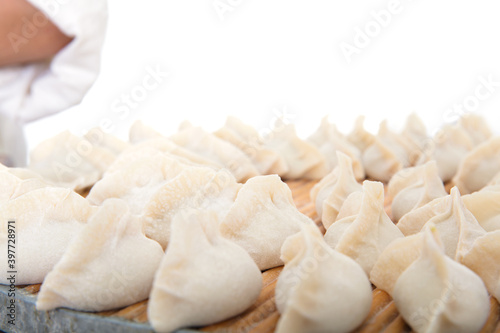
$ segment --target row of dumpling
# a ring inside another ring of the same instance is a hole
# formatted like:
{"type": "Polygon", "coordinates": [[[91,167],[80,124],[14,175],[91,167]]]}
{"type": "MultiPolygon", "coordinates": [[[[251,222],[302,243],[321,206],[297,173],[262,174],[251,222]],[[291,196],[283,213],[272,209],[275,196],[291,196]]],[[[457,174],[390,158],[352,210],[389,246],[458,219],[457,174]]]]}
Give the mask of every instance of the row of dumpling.
{"type": "Polygon", "coordinates": [[[400,170],[412,166],[421,165],[431,160],[436,161],[440,178],[445,183],[451,181],[464,193],[476,191],[486,185],[500,167],[500,138],[494,138],[484,119],[476,115],[468,115],[460,119],[458,124],[445,126],[433,137],[429,137],[423,122],[413,113],[409,117],[401,134],[390,130],[386,121],[382,122],[376,135],[370,133],[363,128],[364,117],[359,117],[351,133],[344,135],[325,117],[316,131],[306,141],[298,137],[293,124],[287,124],[276,129],[264,138],[257,130],[233,117],[228,117],[223,127],[213,133],[208,132],[187,122],[181,124],[178,132],[167,138],[139,121],[131,126],[128,143],[98,129],[91,130],[83,138],[64,132],[42,143],[31,152],[29,168],[39,173],[48,181],[54,184],[79,190],[90,187],[105,173],[116,158],[124,151],[136,151],[139,157],[143,148],[159,150],[181,157],[191,162],[219,169],[227,168],[240,183],[256,175],[277,174],[284,179],[321,179],[334,169],[338,162],[335,152],[339,151],[349,156],[353,161],[355,178],[360,181],[366,178],[387,182],[400,170]]]}
{"type": "Polygon", "coordinates": [[[398,223],[394,224],[385,210],[384,185],[379,182],[365,181],[362,186],[355,180],[352,162],[348,156],[338,153],[339,166],[312,189],[311,196],[316,203],[323,202],[319,209],[326,231],[324,240],[329,246],[353,259],[361,265],[372,283],[392,296],[403,318],[417,332],[479,332],[488,317],[489,305],[488,292],[496,298],[500,299],[500,213],[500,189],[498,185],[492,184],[472,194],[461,196],[457,187],[453,187],[448,196],[439,176],[436,161],[431,161],[421,166],[401,170],[389,181],[388,192],[393,199],[391,207],[393,217],[398,223]]]}
{"type": "MultiPolygon", "coordinates": [[[[150,321],[157,331],[171,331],[184,326],[211,324],[234,316],[247,309],[259,296],[262,285],[261,270],[281,266],[280,249],[286,238],[300,231],[303,225],[315,225],[312,221],[295,208],[289,187],[275,175],[253,177],[244,184],[239,184],[231,173],[194,163],[184,158],[156,150],[145,153],[147,146],[120,155],[108,168],[103,178],[94,185],[86,199],[67,188],[50,186],[31,171],[1,167],[0,174],[3,183],[0,213],[2,221],[14,220],[16,228],[17,258],[17,285],[43,283],[37,301],[37,309],[45,310],[63,307],[87,311],[102,311],[125,306],[150,298],[148,309],[150,321]]],[[[7,259],[7,228],[1,228],[0,237],[2,256],[7,259]]],[[[1,260],[0,269],[7,271],[7,260],[1,260]]],[[[3,276],[0,283],[8,283],[3,276]]]]}

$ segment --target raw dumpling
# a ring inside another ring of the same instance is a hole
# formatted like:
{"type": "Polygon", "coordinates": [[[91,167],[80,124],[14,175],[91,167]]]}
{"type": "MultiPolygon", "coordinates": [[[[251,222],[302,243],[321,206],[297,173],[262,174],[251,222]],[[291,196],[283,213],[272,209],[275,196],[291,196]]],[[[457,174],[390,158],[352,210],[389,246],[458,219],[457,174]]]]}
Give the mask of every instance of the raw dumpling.
{"type": "Polygon", "coordinates": [[[432,234],[431,227],[425,229],[421,254],[401,275],[394,286],[393,295],[394,301],[401,315],[410,326],[417,332],[469,333],[474,332],[479,332],[487,320],[489,312],[489,297],[483,282],[474,272],[445,255],[443,249],[432,234]]]}
{"type": "Polygon", "coordinates": [[[387,120],[385,120],[380,123],[379,130],[377,136],[387,148],[391,150],[397,157],[401,163],[403,167],[407,167],[415,164],[418,160],[421,154],[421,150],[419,146],[411,140],[410,140],[404,135],[393,132],[388,126],[387,120]]]}
{"type": "Polygon", "coordinates": [[[265,142],[265,145],[277,151],[284,159],[289,169],[287,173],[281,174],[282,178],[291,179],[311,179],[313,180],[320,179],[327,174],[327,170],[325,157],[321,153],[315,146],[301,139],[297,135],[293,124],[286,124],[279,130],[274,131],[265,142]]]}
{"type": "Polygon", "coordinates": [[[41,143],[31,152],[29,169],[33,170],[39,174],[45,179],[59,186],[66,187],[76,190],[82,190],[92,185],[99,180],[108,167],[113,161],[115,156],[110,150],[97,146],[92,145],[89,141],[76,136],[67,131],[65,131],[41,143]]]}
{"type": "Polygon", "coordinates": [[[7,168],[5,169],[0,169],[0,183],[2,186],[0,193],[0,208],[1,205],[26,193],[33,190],[49,186],[48,184],[39,178],[31,178],[23,179],[16,176],[12,171],[12,169],[7,168]]]}
{"type": "Polygon", "coordinates": [[[402,169],[404,165],[400,159],[400,157],[394,152],[377,137],[375,137],[372,144],[363,152],[362,159],[367,177],[376,180],[387,183],[395,173],[402,169]]]}
{"type": "Polygon", "coordinates": [[[298,211],[293,201],[291,192],[288,186],[280,180],[279,176],[275,175],[255,177],[247,181],[238,192],[236,199],[229,212],[220,225],[221,234],[246,250],[255,261],[261,270],[283,265],[280,256],[281,247],[286,238],[300,231],[303,224],[315,224],[309,218],[298,211]]]}
{"type": "Polygon", "coordinates": [[[399,219],[409,212],[426,204],[437,198],[446,196],[447,194],[438,172],[436,161],[430,161],[423,165],[404,169],[394,175],[390,181],[388,187],[388,195],[393,198],[391,208],[392,216],[394,221],[399,221],[399,219]]]}
{"type": "MultiPolygon", "coordinates": [[[[427,146],[429,139],[426,127],[421,118],[415,113],[411,113],[407,118],[404,129],[403,128],[402,134],[405,138],[411,142],[415,146],[420,148],[420,154],[424,148],[427,146]]],[[[419,155],[414,155],[411,159],[415,157],[419,155]]]]}
{"type": "Polygon", "coordinates": [[[363,268],[368,276],[372,268],[381,253],[390,243],[399,238],[404,237],[400,230],[394,224],[387,215],[384,209],[384,188],[382,183],[378,182],[365,181],[363,184],[363,194],[361,208],[357,215],[347,217],[337,221],[329,227],[325,235],[325,242],[332,248],[348,256],[356,261],[363,268]]]}
{"type": "Polygon", "coordinates": [[[472,141],[464,129],[459,126],[452,125],[445,126],[437,133],[423,152],[417,164],[423,164],[428,161],[432,160],[436,161],[441,179],[445,183],[451,180],[457,172],[459,164],[465,156],[473,147],[472,141]]]}
{"type": "Polygon", "coordinates": [[[353,174],[352,161],[348,156],[338,151],[337,156],[339,163],[337,167],[328,175],[316,185],[315,185],[311,191],[311,199],[316,205],[316,210],[321,218],[323,224],[326,230],[336,221],[339,212],[345,200],[351,193],[362,190],[362,186],[357,182],[353,174]]]}
{"type": "Polygon", "coordinates": [[[306,225],[301,232],[288,238],[281,249],[282,256],[285,266],[278,279],[275,299],[278,310],[281,314],[276,330],[277,333],[283,333],[306,332],[310,333],[321,332],[351,332],[363,322],[369,312],[372,301],[372,292],[370,283],[360,266],[350,258],[329,248],[316,226],[306,225]]]}
{"type": "Polygon", "coordinates": [[[192,211],[181,216],[177,216],[172,225],[172,236],[170,240],[168,249],[155,276],[148,306],[148,318],[156,332],[172,332],[182,327],[207,325],[221,321],[242,313],[254,303],[259,295],[262,287],[262,278],[261,273],[256,264],[244,249],[219,235],[218,226],[218,216],[212,211],[192,211]]]}
{"type": "Polygon", "coordinates": [[[483,236],[476,239],[472,248],[463,258],[462,263],[468,267],[481,277],[490,293],[498,300],[500,299],[500,266],[499,262],[500,254],[500,230],[489,232],[483,236]]]}
{"type": "Polygon", "coordinates": [[[117,199],[110,199],[105,202],[71,242],[63,256],[46,277],[42,285],[36,304],[37,310],[51,310],[58,307],[63,307],[85,311],[105,311],[130,305],[148,298],[152,286],[154,275],[165,253],[157,242],[147,238],[142,231],[142,223],[138,217],[130,214],[128,206],[124,201],[117,199]]]}
{"type": "MultiPolygon", "coordinates": [[[[35,189],[3,204],[0,210],[0,220],[2,224],[0,231],[0,242],[3,259],[7,258],[7,221],[15,221],[16,239],[16,267],[17,273],[16,284],[20,285],[41,283],[47,274],[59,260],[65,252],[68,245],[95,212],[96,207],[90,206],[87,200],[69,189],[61,188],[46,187],[35,189]]],[[[0,267],[3,272],[7,272],[7,260],[1,260],[0,267]]],[[[6,274],[0,276],[0,283],[6,284],[6,274]]]]}
{"type": "Polygon", "coordinates": [[[362,152],[363,152],[370,146],[374,143],[375,139],[374,135],[365,130],[364,126],[365,116],[359,116],[356,120],[352,132],[347,135],[347,139],[362,152]]]}
{"type": "Polygon", "coordinates": [[[392,296],[394,285],[399,277],[419,256],[421,252],[424,233],[421,232],[410,236],[396,239],[385,248],[375,263],[370,273],[370,280],[376,287],[385,291],[392,296]]]}
{"type": "Polygon", "coordinates": [[[212,134],[205,131],[200,127],[196,127],[186,122],[181,125],[180,131],[170,137],[173,142],[183,147],[204,157],[221,164],[226,168],[234,175],[238,182],[243,182],[252,177],[259,175],[259,173],[248,157],[237,147],[230,143],[219,138],[212,134]]]}
{"type": "Polygon", "coordinates": [[[162,134],[150,127],[146,125],[140,120],[136,120],[132,125],[129,130],[129,139],[131,143],[135,144],[143,141],[160,138],[163,138],[162,134]]]}
{"type": "Polygon", "coordinates": [[[257,131],[234,117],[227,117],[225,125],[214,133],[214,135],[236,146],[248,156],[257,169],[260,174],[278,174],[282,175],[288,171],[288,167],[284,159],[275,151],[263,145],[263,140],[257,131]]]}
{"type": "Polygon", "coordinates": [[[466,207],[474,216],[482,227],[488,232],[500,229],[500,191],[487,187],[475,193],[462,196],[463,201],[466,207]]]}
{"type": "Polygon", "coordinates": [[[480,237],[486,233],[484,229],[479,224],[471,212],[467,210],[460,196],[460,193],[456,187],[451,189],[451,194],[443,199],[442,203],[439,203],[434,206],[437,214],[429,219],[427,217],[412,221],[416,225],[412,226],[413,231],[418,229],[420,223],[420,231],[425,225],[433,224],[438,231],[442,240],[446,254],[451,258],[460,262],[463,256],[472,246],[476,238],[480,237]]]}
{"type": "Polygon", "coordinates": [[[113,154],[118,155],[130,146],[130,144],[119,139],[115,136],[105,132],[99,127],[97,127],[90,130],[85,134],[84,138],[88,140],[93,146],[101,147],[107,149],[113,153],[113,154]]]}
{"type": "Polygon", "coordinates": [[[317,147],[326,159],[327,169],[329,171],[333,170],[338,164],[338,160],[336,152],[340,151],[349,156],[352,160],[354,173],[356,180],[361,181],[365,179],[365,174],[363,166],[361,162],[361,154],[358,148],[348,141],[337,129],[335,125],[329,123],[326,116],[322,120],[320,125],[316,132],[315,132],[306,140],[317,147]]]}
{"type": "Polygon", "coordinates": [[[119,155],[109,167],[107,173],[113,172],[119,169],[124,168],[128,165],[140,159],[151,157],[159,153],[163,153],[170,157],[174,157],[185,164],[209,166],[215,169],[219,169],[223,168],[223,165],[201,156],[177,145],[167,138],[157,138],[155,139],[145,140],[132,146],[119,155]]]}
{"type": "Polygon", "coordinates": [[[473,114],[468,114],[461,117],[459,121],[459,125],[467,132],[469,136],[473,141],[474,145],[478,145],[490,139],[493,135],[487,123],[483,117],[479,115],[473,114]]]}
{"type": "Polygon", "coordinates": [[[486,186],[500,170],[500,137],[495,137],[477,146],[469,153],[465,156],[460,165],[457,173],[453,179],[454,184],[459,188],[461,192],[465,194],[474,192],[479,190],[486,186]]]}

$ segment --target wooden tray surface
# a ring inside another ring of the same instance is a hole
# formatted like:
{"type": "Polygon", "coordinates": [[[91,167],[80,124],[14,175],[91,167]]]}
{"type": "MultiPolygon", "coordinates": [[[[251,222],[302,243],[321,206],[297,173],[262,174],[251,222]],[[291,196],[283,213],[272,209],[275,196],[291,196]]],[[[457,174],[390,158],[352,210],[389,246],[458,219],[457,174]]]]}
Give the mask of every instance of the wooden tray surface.
{"type": "MultiPolygon", "coordinates": [[[[21,323],[16,329],[7,324],[3,313],[5,304],[7,287],[0,285],[0,305],[2,303],[0,328],[8,332],[30,332],[33,325],[28,321],[36,321],[42,325],[37,325],[36,331],[54,332],[54,328],[58,331],[85,332],[148,332],[152,331],[147,319],[147,300],[122,309],[92,314],[64,309],[59,309],[47,312],[40,312],[35,310],[36,295],[40,288],[40,284],[17,288],[20,298],[21,308],[25,313],[18,313],[21,323]],[[64,325],[65,319],[69,324],[64,325]]],[[[198,332],[230,332],[271,333],[275,330],[279,317],[274,301],[274,291],[277,280],[282,267],[277,267],[263,272],[263,288],[259,297],[255,304],[245,312],[235,317],[223,322],[197,329],[198,332]]],[[[369,333],[376,332],[394,333],[412,332],[411,328],[407,325],[399,314],[392,299],[386,292],[375,288],[373,292],[373,300],[369,315],[365,321],[355,332],[369,333]]],[[[316,213],[315,208],[309,197],[309,191],[316,182],[300,180],[287,182],[292,191],[295,204],[301,212],[313,219],[324,234],[325,230],[316,213]]],[[[480,333],[500,333],[500,307],[496,299],[490,298],[491,307],[489,319],[480,333]]],[[[386,199],[386,209],[389,210],[390,201],[386,199]]],[[[177,331],[180,332],[194,332],[190,329],[177,331]]]]}

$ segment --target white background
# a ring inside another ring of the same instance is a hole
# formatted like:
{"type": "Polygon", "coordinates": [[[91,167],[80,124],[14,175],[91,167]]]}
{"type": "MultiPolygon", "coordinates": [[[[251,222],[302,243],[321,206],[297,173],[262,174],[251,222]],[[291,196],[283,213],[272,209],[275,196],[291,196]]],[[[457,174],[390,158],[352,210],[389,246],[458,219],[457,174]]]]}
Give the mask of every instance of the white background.
{"type": "Polygon", "coordinates": [[[481,76],[500,83],[500,3],[496,1],[460,1],[400,0],[397,13],[391,15],[390,22],[378,30],[372,12],[378,13],[395,5],[389,1],[335,1],[249,0],[157,1],[109,0],[110,15],[100,76],[81,104],[65,112],[29,125],[26,129],[30,148],[40,141],[68,128],[76,134],[81,134],[105,119],[111,120],[116,135],[127,138],[127,128],[137,118],[166,134],[173,133],[185,118],[212,131],[222,125],[227,115],[234,115],[259,128],[267,127],[276,110],[286,110],[296,116],[292,119],[303,138],[313,132],[325,114],[344,132],[349,132],[356,115],[367,115],[367,128],[375,132],[380,121],[386,117],[394,128],[401,128],[407,115],[414,111],[425,120],[430,132],[435,132],[441,124],[455,120],[453,106],[468,101],[472,112],[484,115],[497,133],[499,129],[500,85],[484,98],[485,88],[480,88],[482,99],[477,105],[473,104],[481,76]],[[169,72],[169,77],[126,114],[114,112],[113,105],[120,102],[121,94],[129,94],[139,85],[147,74],[146,68],[158,67],[169,72]],[[360,47],[349,63],[341,50],[341,42],[355,46],[356,30],[372,27],[368,44],[360,47]],[[231,7],[221,16],[214,6],[214,2],[231,7]]]}

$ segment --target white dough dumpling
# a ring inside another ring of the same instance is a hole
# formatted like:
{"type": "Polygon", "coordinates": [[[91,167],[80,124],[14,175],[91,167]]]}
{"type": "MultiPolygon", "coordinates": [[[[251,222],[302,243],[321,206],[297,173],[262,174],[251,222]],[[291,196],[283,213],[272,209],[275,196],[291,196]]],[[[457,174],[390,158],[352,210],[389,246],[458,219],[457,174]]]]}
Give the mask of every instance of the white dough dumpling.
{"type": "Polygon", "coordinates": [[[277,333],[351,332],[363,322],[369,312],[372,301],[372,291],[370,283],[363,270],[357,263],[348,257],[328,247],[317,227],[312,225],[305,225],[302,231],[288,238],[282,248],[282,260],[286,264],[278,279],[275,299],[278,310],[281,315],[276,329],[277,333]]]}
{"type": "Polygon", "coordinates": [[[430,161],[423,165],[404,169],[394,175],[390,181],[388,187],[388,195],[393,198],[391,208],[392,216],[395,221],[399,221],[399,219],[409,212],[426,204],[437,198],[446,196],[447,194],[438,172],[437,166],[434,161],[430,161]]]}
{"type": "MultiPolygon", "coordinates": [[[[16,285],[41,283],[47,274],[64,254],[69,244],[96,211],[96,207],[91,206],[84,198],[69,189],[49,187],[45,187],[30,191],[3,204],[0,210],[0,220],[2,224],[0,231],[0,242],[2,254],[1,258],[7,258],[7,221],[15,221],[16,239],[16,268],[17,272],[16,285]]],[[[9,270],[6,266],[8,261],[3,259],[0,263],[0,268],[5,272],[9,270]]],[[[0,283],[6,284],[6,274],[0,277],[0,283]]]]}
{"type": "Polygon", "coordinates": [[[209,211],[191,211],[176,217],[172,226],[172,236],[169,243],[169,247],[156,274],[148,305],[148,318],[156,332],[172,332],[183,327],[209,325],[230,318],[243,312],[255,302],[260,293],[262,286],[262,275],[256,264],[245,250],[231,241],[221,236],[218,230],[218,219],[216,213],[209,211]]]}
{"type": "Polygon", "coordinates": [[[488,318],[490,304],[487,291],[481,278],[468,268],[446,256],[443,249],[432,234],[437,231],[430,225],[424,232],[421,255],[401,274],[394,287],[393,294],[394,301],[401,315],[410,326],[417,332],[464,333],[479,332],[488,318]]]}
{"type": "Polygon", "coordinates": [[[38,310],[50,310],[55,308],[62,307],[85,311],[105,311],[130,305],[148,298],[152,286],[154,275],[164,255],[162,248],[156,241],[147,238],[142,231],[142,224],[139,218],[131,214],[127,204],[119,199],[110,199],[104,203],[73,240],[60,260],[45,278],[38,296],[36,306],[38,310]]]}
{"type": "Polygon", "coordinates": [[[295,206],[290,189],[277,175],[255,177],[247,181],[238,192],[236,199],[230,210],[220,225],[221,235],[233,241],[245,249],[255,261],[261,270],[283,265],[280,256],[281,247],[286,238],[300,231],[303,224],[315,224],[311,219],[299,212],[295,206]]]}
{"type": "Polygon", "coordinates": [[[265,142],[265,146],[269,147],[279,153],[285,161],[288,167],[288,171],[280,176],[285,179],[309,179],[313,180],[320,179],[327,174],[327,169],[325,157],[321,153],[318,148],[297,136],[295,128],[293,124],[287,124],[278,130],[274,131],[265,142]]]}
{"type": "Polygon", "coordinates": [[[357,215],[350,216],[337,221],[329,227],[325,235],[325,242],[331,247],[355,260],[364,270],[368,276],[379,256],[386,247],[392,242],[399,238],[403,238],[403,234],[391,220],[387,215],[384,209],[384,189],[383,184],[379,182],[365,181],[363,184],[363,193],[360,211],[357,215]]]}

